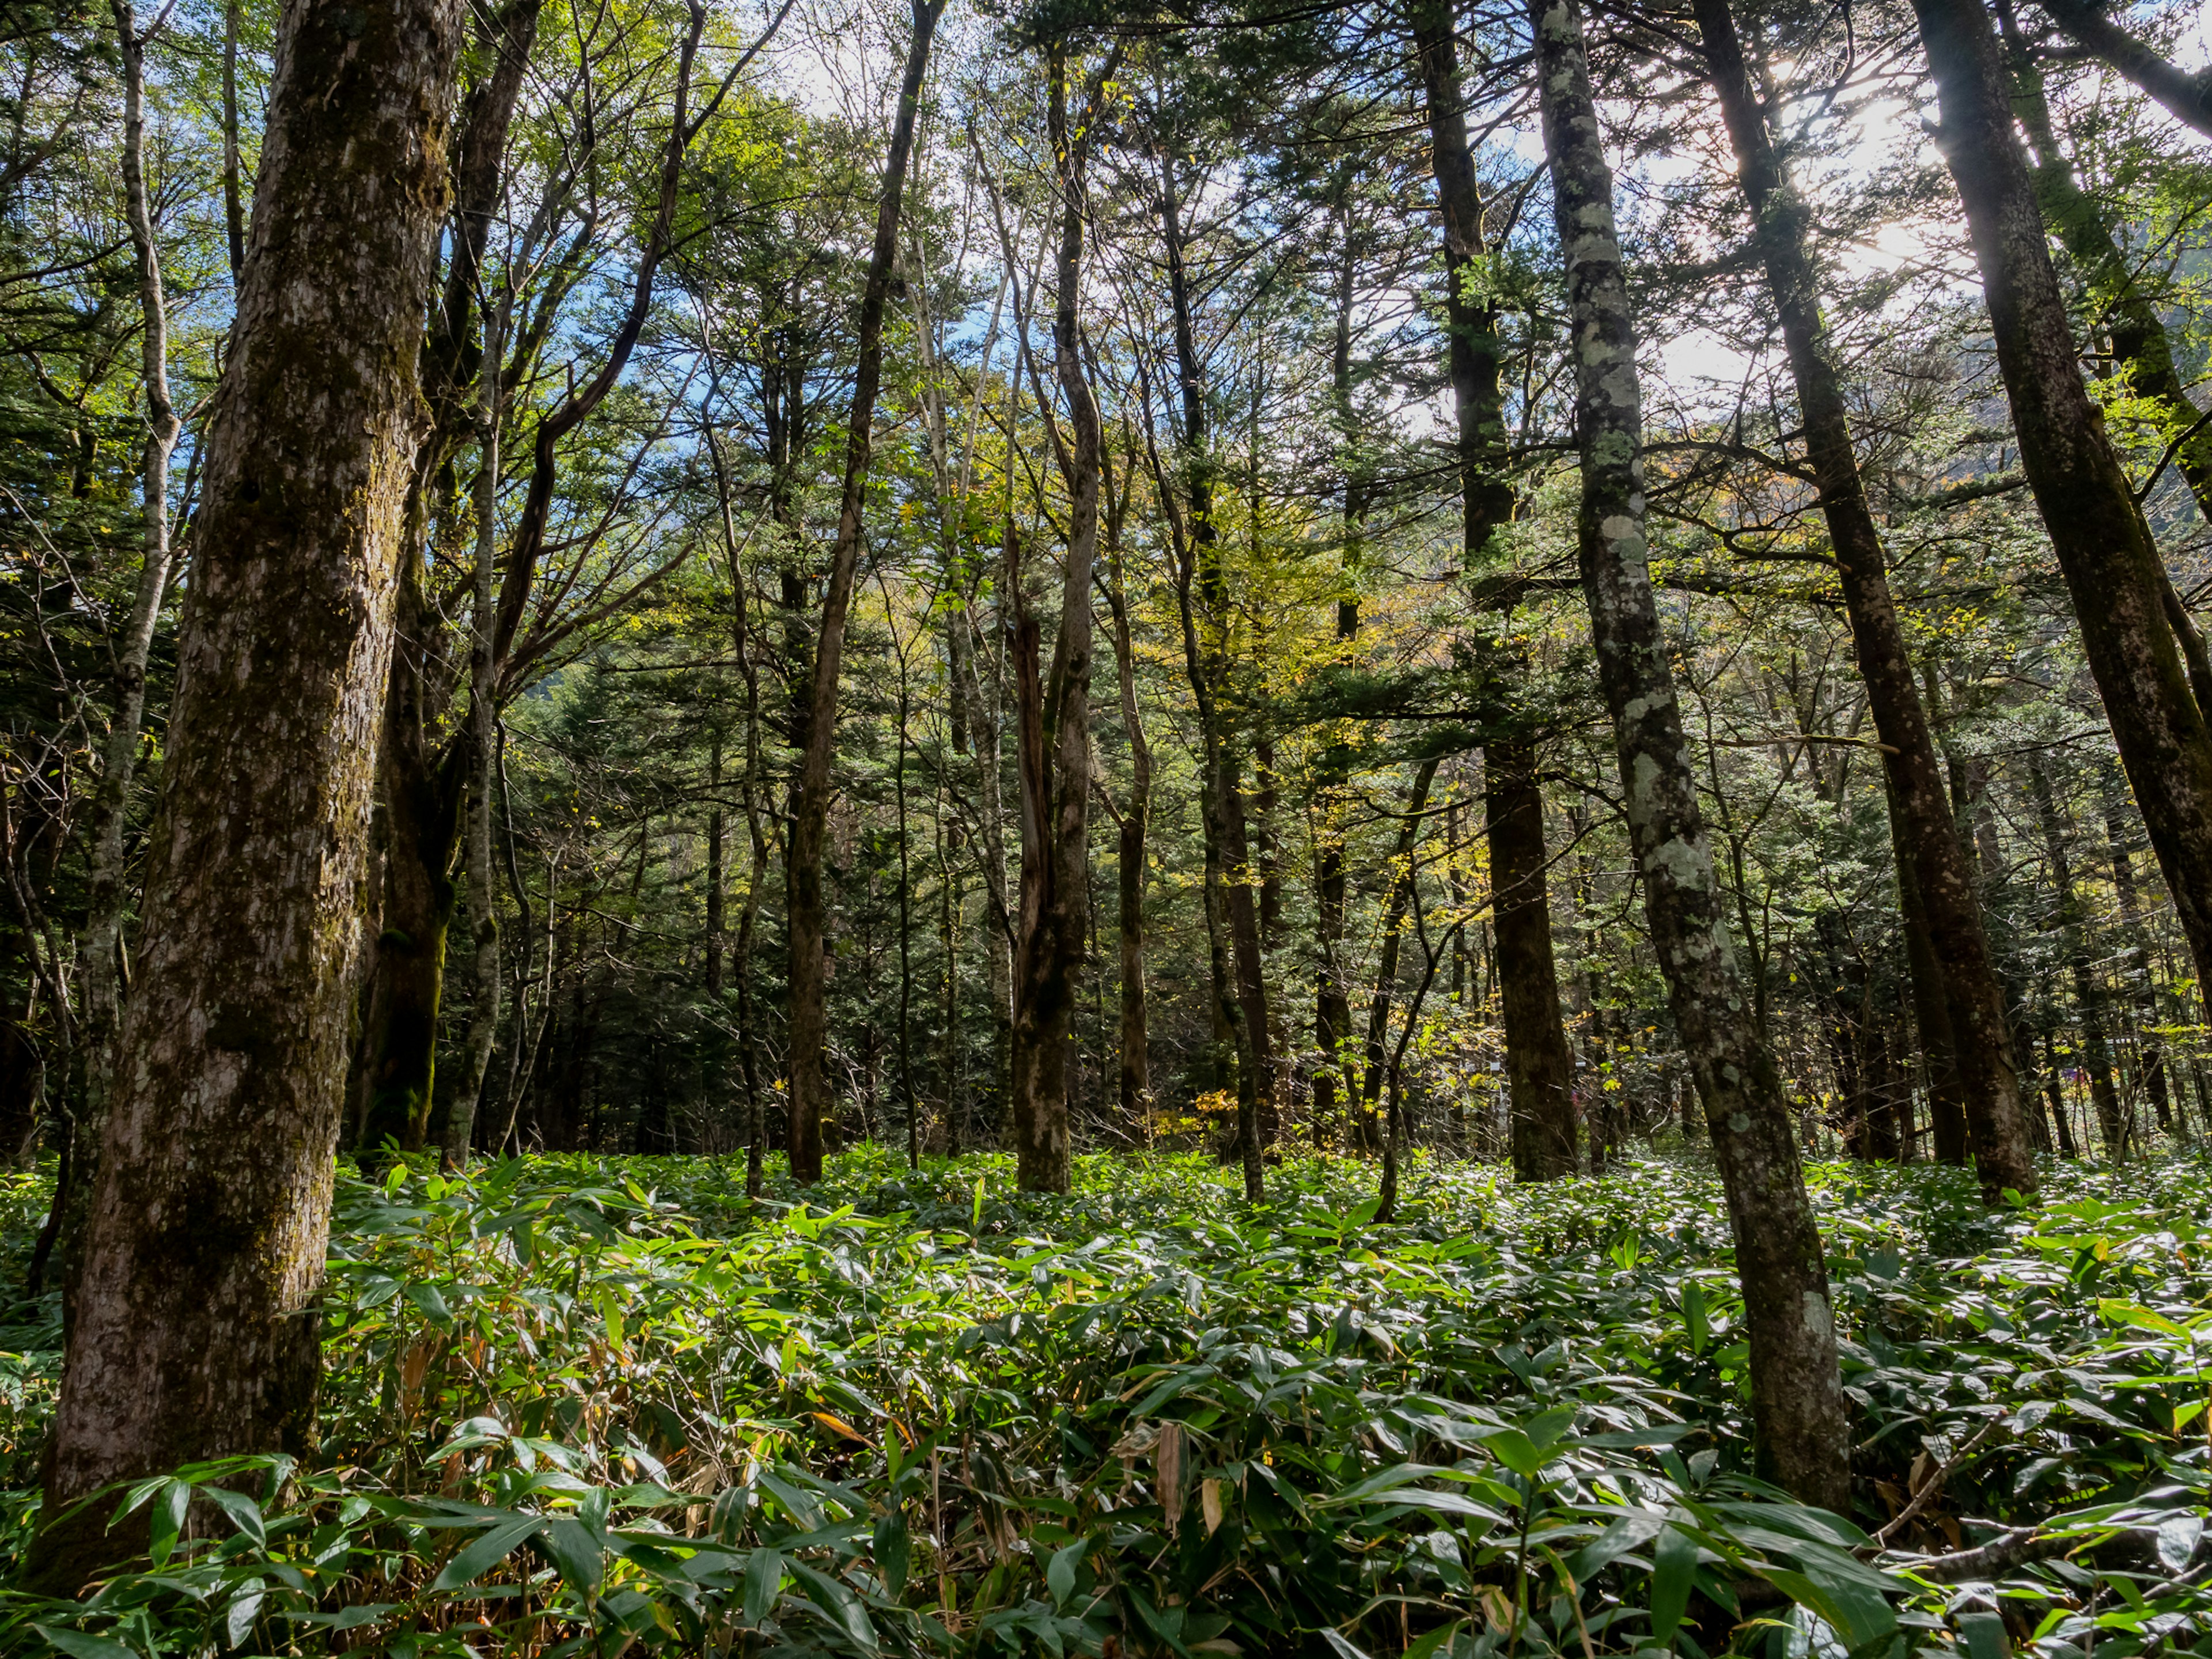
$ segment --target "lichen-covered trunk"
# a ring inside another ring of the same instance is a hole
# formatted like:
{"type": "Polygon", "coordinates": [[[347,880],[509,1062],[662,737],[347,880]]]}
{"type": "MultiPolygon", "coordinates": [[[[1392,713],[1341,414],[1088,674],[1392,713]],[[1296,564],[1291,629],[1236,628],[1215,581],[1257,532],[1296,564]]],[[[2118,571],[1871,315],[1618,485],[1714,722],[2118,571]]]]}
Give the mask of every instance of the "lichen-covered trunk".
{"type": "Polygon", "coordinates": [[[499,665],[495,653],[499,477],[501,454],[500,372],[505,316],[495,307],[486,325],[484,360],[479,376],[478,410],[482,433],[477,485],[468,744],[471,763],[466,824],[466,863],[474,955],[472,994],[461,1078],[445,1109],[440,1139],[441,1161],[447,1169],[465,1163],[498,1030],[502,989],[496,879],[494,868],[492,817],[495,778],[499,665]]]}
{"type": "MultiPolygon", "coordinates": [[[[1527,665],[1510,650],[1486,649],[1485,763],[1486,825],[1510,1104],[1511,1157],[1516,1180],[1541,1181],[1573,1174],[1577,1165],[1571,1056],[1562,1019],[1552,936],[1541,797],[1534,749],[1518,686],[1527,665]]],[[[1451,0],[1419,0],[1413,10],[1413,40],[1423,76],[1435,180],[1443,231],[1449,366],[1457,430],[1467,568],[1497,605],[1510,608],[1515,586],[1481,575],[1493,534],[1512,517],[1515,501],[1504,471],[1506,447],[1498,312],[1482,295],[1487,250],[1484,209],[1468,135],[1451,0]]]]}
{"type": "Polygon", "coordinates": [[[917,0],[912,9],[912,32],[886,158],[873,240],[858,321],[858,362],[848,418],[840,518],[813,653],[811,693],[789,844],[787,882],[791,1099],[787,1148],[793,1180],[811,1184],[822,1177],[823,1124],[830,1114],[824,961],[827,916],[823,878],[842,646],[859,559],[865,491],[872,449],[872,422],[881,374],[883,324],[895,270],[902,194],[931,44],[945,0],[917,0]]]}
{"type": "Polygon", "coordinates": [[[1964,1110],[1985,1202],[1996,1203],[2007,1189],[2032,1194],[2036,1182],[2004,1006],[1971,868],[1943,788],[1941,769],[1888,581],[1886,554],[1857,465],[1840,377],[1820,310],[1819,276],[1807,240],[1808,214],[1767,130],[1727,0],[1695,0],[1697,22],[1753,222],[1753,236],[1782,326],[1815,481],[1852,632],[1856,658],[1879,737],[1898,843],[1909,850],[1964,1110]]]}
{"type": "Polygon", "coordinates": [[[1603,691],[1614,723],[1625,805],[1654,944],[1725,1188],[1747,1315],[1754,1430],[1759,1467],[1804,1502],[1849,1512],[1849,1444],[1833,1319],[1820,1243],[1799,1163],[1791,1111],[1772,1057],[1758,1038],[1724,927],[1723,903],[1686,750],[1682,717],[1648,567],[1636,339],[1601,132],[1589,88],[1581,12],[1572,0],[1530,0],[1545,140],[1567,275],[1583,495],[1577,523],[1579,560],[1603,691]]]}
{"type": "Polygon", "coordinates": [[[1914,0],[1917,17],[1940,99],[1942,148],[1965,208],[2025,471],[2070,592],[2085,653],[2202,979],[2212,977],[2212,733],[2189,685],[2166,612],[2167,577],[2120,459],[2087,393],[2014,121],[1997,40],[1980,0],[1914,0]]]}
{"type": "MultiPolygon", "coordinates": [[[[207,1457],[305,1446],[312,1437],[320,1356],[319,1316],[362,903],[374,754],[389,656],[403,507],[418,432],[416,365],[446,185],[447,120],[462,27],[457,0],[403,0],[368,12],[331,0],[290,0],[280,19],[252,223],[229,355],[204,440],[204,485],[161,799],[148,854],[145,920],[134,992],[125,1020],[46,1478],[49,1516],[101,1485],[207,1457]]],[[[40,1535],[29,1577],[71,1587],[132,1545],[97,1506],[40,1535]]]]}

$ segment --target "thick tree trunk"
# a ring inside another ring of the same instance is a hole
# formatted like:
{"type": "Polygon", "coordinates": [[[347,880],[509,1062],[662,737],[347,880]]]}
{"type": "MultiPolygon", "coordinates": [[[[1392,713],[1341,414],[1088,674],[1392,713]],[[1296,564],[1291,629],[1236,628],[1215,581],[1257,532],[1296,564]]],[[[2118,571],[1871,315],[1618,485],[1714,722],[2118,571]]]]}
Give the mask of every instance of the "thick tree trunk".
{"type": "MultiPolygon", "coordinates": [[[[2135,262],[2121,249],[2099,204],[2079,185],[2070,162],[2057,143],[2034,51],[2018,32],[2009,3],[1998,7],[2014,82],[2014,106],[2030,143],[2035,193],[2044,218],[2084,278],[2107,331],[2115,369],[2124,373],[2132,395],[2155,411],[2158,436],[2172,447],[2172,462],[2185,478],[2202,514],[2212,520],[2212,426],[2203,425],[2179,375],[2171,341],[2154,299],[2144,290],[2135,262]]],[[[2212,719],[2212,654],[2169,579],[2160,596],[2198,704],[2212,719]]]]}
{"type": "Polygon", "coordinates": [[[2089,665],[2202,978],[2212,978],[2212,732],[2189,687],[2166,610],[2168,580],[2119,459],[2087,394],[2014,119],[1996,37],[1979,0],[1914,0],[1941,102],[1943,148],[1966,212],[2025,471],[2069,586],[2089,665]]]}
{"type": "Polygon", "coordinates": [[[1879,737],[1899,845],[1910,848],[1913,883],[1937,973],[1951,1052],[1984,1200],[1995,1204],[2007,1188],[2032,1194],[2037,1180],[2020,1101],[2019,1075],[1972,871],[1946,797],[1938,759],[1888,583],[1886,555],[1856,464],[1838,372],[1820,313],[1818,273],[1807,242],[1808,210],[1770,137],[1727,0],[1695,0],[1698,28],[1753,222],[1753,237],[1778,313],[1804,423],[1806,442],[1850,623],[1856,659],[1879,737]]]}
{"type": "Polygon", "coordinates": [[[1623,793],[1652,933],[1680,1037],[1695,1077],[1728,1200],[1749,1335],[1753,1415],[1759,1466],[1804,1502],[1849,1512],[1849,1438],[1821,1244],[1799,1166],[1794,1119],[1772,1057],[1757,1037],[1725,931],[1721,894],[1685,749],[1680,709],[1648,570],[1636,342],[1601,133],[1589,87],[1581,14],[1572,0],[1531,0],[1543,123],[1568,281],[1583,495],[1577,522],[1581,568],[1604,692],[1615,723],[1623,793]]]}
{"type": "Polygon", "coordinates": [[[823,880],[840,675],[846,623],[858,567],[865,489],[872,453],[873,413],[880,380],[883,324],[895,270],[899,220],[922,82],[944,0],[915,0],[909,46],[887,155],[874,238],[859,316],[859,360],[848,419],[841,514],[813,653],[811,696],[789,843],[788,909],[791,1107],[787,1147],[793,1180],[810,1184],[822,1176],[823,1123],[831,1105],[824,1062],[828,1037],[824,1000],[827,916],[823,880]]]}
{"type": "Polygon", "coordinates": [[[2092,1100],[2106,1157],[2117,1162],[2128,1152],[2128,1122],[2115,1083],[2110,1048],[2106,1000],[2080,900],[2073,884],[2063,820],[2059,813],[2045,768],[2038,761],[2030,765],[2031,783],[2054,888],[2054,916],[2069,972],[2074,982],[2084,1066],[2088,1074],[2092,1100]]]}
{"type": "Polygon", "coordinates": [[[1559,996],[1553,944],[1540,792],[1534,780],[1535,757],[1531,748],[1495,738],[1485,749],[1486,803],[1498,986],[1504,1037],[1510,1120],[1510,1157],[1516,1180],[1535,1182],[1574,1175],[1577,1167],[1577,1133],[1572,1091],[1572,1060],[1561,1022],[1559,996]]]}
{"type": "MultiPolygon", "coordinates": [[[[1516,1180],[1541,1181],[1573,1174],[1577,1167],[1571,1058],[1562,1022],[1552,939],[1542,807],[1534,750],[1515,684],[1524,666],[1495,648],[1486,650],[1489,693],[1485,738],[1486,816],[1504,1035],[1510,1100],[1512,1159],[1516,1180]]],[[[1487,248],[1480,189],[1466,128],[1452,0],[1418,0],[1413,12],[1414,45],[1423,74],[1435,182],[1443,228],[1449,367],[1455,397],[1467,567],[1471,574],[1484,564],[1493,532],[1512,519],[1515,496],[1502,471],[1506,449],[1498,311],[1480,295],[1487,248]]],[[[1509,609],[1514,596],[1509,582],[1494,601],[1509,609]]]]}
{"type": "MultiPolygon", "coordinates": [[[[46,1479],[49,1516],[101,1485],[203,1458],[307,1445],[321,1358],[315,1302],[322,1280],[362,910],[374,751],[390,648],[404,497],[418,431],[416,368],[445,186],[447,118],[462,33],[455,0],[403,0],[368,14],[325,0],[295,0],[281,18],[250,242],[228,360],[205,438],[204,486],[159,809],[148,859],[148,902],[136,983],[124,1027],[46,1479]]],[[[40,1535],[27,1577],[69,1589],[134,1545],[95,1505],[40,1535]]]]}
{"type": "Polygon", "coordinates": [[[1966,1163],[1970,1139],[1966,1089],[1957,1056],[1949,1000],[1946,997],[1944,974],[1932,940],[1914,842],[1893,788],[1888,815],[1899,902],[1899,929],[1905,947],[1914,1021],[1925,1070],[1930,1111],[1931,1155],[1936,1161],[1957,1167],[1966,1163]]]}
{"type": "MultiPolygon", "coordinates": [[[[1085,155],[1099,117],[1097,86],[1071,131],[1066,46],[1056,41],[1047,47],[1048,121],[1060,200],[1053,336],[1056,380],[1068,414],[1066,442],[1054,428],[1054,442],[1068,496],[1066,554],[1059,621],[1049,674],[1037,683],[1037,621],[1024,614],[1017,621],[1022,821],[1022,886],[1014,951],[1012,1116],[1018,1182],[1023,1190],[1066,1192],[1070,1182],[1072,1144],[1068,1098],[1075,996],[1089,920],[1090,694],[1093,657],[1091,595],[1098,534],[1103,436],[1099,413],[1082,361],[1080,313],[1083,244],[1087,227],[1085,155]]],[[[1010,519],[1006,534],[1009,593],[1019,598],[1018,542],[1010,519]]]]}

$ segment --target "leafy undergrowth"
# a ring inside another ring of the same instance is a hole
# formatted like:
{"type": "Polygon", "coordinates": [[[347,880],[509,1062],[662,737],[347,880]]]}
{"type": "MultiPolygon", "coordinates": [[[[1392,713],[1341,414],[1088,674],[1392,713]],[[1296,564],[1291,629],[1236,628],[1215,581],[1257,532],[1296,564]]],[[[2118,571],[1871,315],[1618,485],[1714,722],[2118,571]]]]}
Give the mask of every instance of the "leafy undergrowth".
{"type": "MultiPolygon", "coordinates": [[[[195,1468],[100,1500],[150,1518],[152,1557],[78,1604],[0,1595],[0,1644],[83,1655],[384,1653],[1280,1654],[1902,1659],[1907,1650],[1991,1659],[2027,1646],[2049,1659],[2212,1651],[2212,1547],[2199,1547],[2212,1480],[2212,1165],[2053,1170],[2039,1209],[1985,1217],[1953,1171],[1819,1170],[1854,1415],[1860,1512],[1847,1520],[1795,1507],[1751,1479],[1741,1322],[1716,1186],[1692,1165],[1654,1163],[1530,1192],[1478,1165],[1417,1164],[1397,1222],[1375,1225],[1369,1167],[1316,1158],[1273,1170],[1269,1202],[1248,1208],[1224,1171],[1196,1160],[1086,1159],[1067,1199],[1013,1195],[1006,1160],[972,1157],[909,1173],[880,1151],[838,1158],[823,1188],[748,1204],[737,1163],[537,1157],[446,1180],[419,1168],[340,1184],[327,1304],[328,1369],[317,1459],[195,1468]],[[1924,1564],[1996,1540],[2016,1562],[1974,1576],[1924,1564]]],[[[1,1330],[0,1416],[9,1478],[27,1487],[53,1388],[52,1297],[1,1330]]],[[[5,1268],[19,1271],[40,1196],[29,1181],[0,1190],[5,1268]]],[[[9,1493],[0,1546],[18,1547],[36,1519],[34,1498],[9,1493]]]]}

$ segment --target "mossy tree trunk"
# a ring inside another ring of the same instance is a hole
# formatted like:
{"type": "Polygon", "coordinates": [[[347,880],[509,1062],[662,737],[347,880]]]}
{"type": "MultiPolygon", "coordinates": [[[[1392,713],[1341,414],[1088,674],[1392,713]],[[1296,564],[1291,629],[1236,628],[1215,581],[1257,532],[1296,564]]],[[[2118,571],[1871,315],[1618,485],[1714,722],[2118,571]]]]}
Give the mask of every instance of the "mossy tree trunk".
{"type": "Polygon", "coordinates": [[[1756,1448],[1760,1468],[1804,1502],[1849,1512],[1849,1442],[1833,1319],[1820,1243],[1799,1164],[1794,1116],[1773,1058],[1760,1039],[1725,930],[1723,902],[1686,750],[1681,711],[1648,566],[1637,340],[1600,128],[1590,90],[1581,11],[1572,0],[1530,0],[1544,133],[1567,277],[1583,492],[1577,522],[1578,556],[1602,687],[1612,715],[1632,848],[1644,885],[1647,916],[1680,1041],[1698,1087],[1725,1188],[1746,1309],[1756,1448]]]}
{"type": "MultiPolygon", "coordinates": [[[[463,20],[457,0],[401,0],[368,11],[333,0],[293,0],[279,22],[264,147],[230,355],[205,435],[204,486],[161,799],[148,855],[148,898],[136,983],[125,1021],[46,1479],[49,1517],[106,1483],[225,1454],[304,1447],[312,1436],[320,1358],[318,1316],[364,893],[373,766],[388,665],[404,500],[419,430],[416,366],[447,183],[447,126],[463,20]]],[[[41,1534],[29,1569],[33,1582],[70,1588],[134,1544],[96,1504],[41,1534]]]]}

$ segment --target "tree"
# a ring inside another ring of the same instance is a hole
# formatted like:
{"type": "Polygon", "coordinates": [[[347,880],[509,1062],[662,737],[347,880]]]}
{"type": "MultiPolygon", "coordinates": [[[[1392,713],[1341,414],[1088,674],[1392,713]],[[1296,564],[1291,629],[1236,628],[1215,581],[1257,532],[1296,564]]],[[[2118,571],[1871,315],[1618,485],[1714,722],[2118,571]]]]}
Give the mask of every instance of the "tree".
{"type": "Polygon", "coordinates": [[[412,0],[374,15],[312,0],[284,14],[230,358],[205,441],[205,482],[134,994],[125,1018],[46,1482],[48,1515],[28,1577],[71,1589],[128,1544],[103,1541],[104,1509],[71,1507],[106,1481],[223,1454],[301,1447],[310,1436],[320,1358],[313,1299],[322,1281],[352,975],[359,948],[374,740],[387,666],[404,486],[417,437],[416,365],[446,181],[447,112],[460,46],[461,9],[451,0],[412,0]]]}
{"type": "Polygon", "coordinates": [[[1804,1503],[1848,1511],[1849,1447],[1833,1322],[1820,1243],[1799,1165],[1794,1126],[1773,1058],[1753,1027],[1725,929],[1720,890],[1683,740],[1682,716],[1649,574],[1636,335],[1614,218],[1612,183],[1590,89],[1581,14],[1572,0],[1534,0],[1531,8],[1546,146],[1569,292],[1582,495],[1576,523],[1581,572],[1606,699],[1613,718],[1622,791],[1654,942],[1726,1188],[1750,1338],[1753,1417],[1762,1465],[1804,1503]]]}

